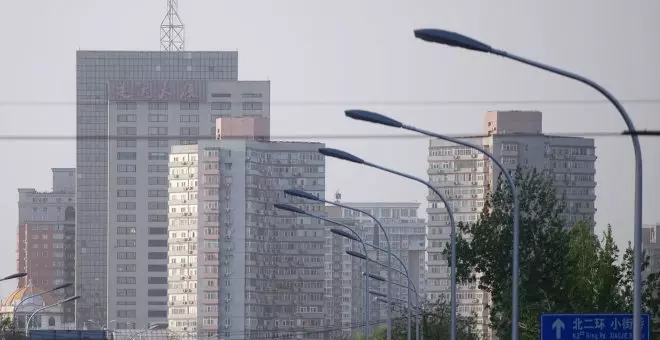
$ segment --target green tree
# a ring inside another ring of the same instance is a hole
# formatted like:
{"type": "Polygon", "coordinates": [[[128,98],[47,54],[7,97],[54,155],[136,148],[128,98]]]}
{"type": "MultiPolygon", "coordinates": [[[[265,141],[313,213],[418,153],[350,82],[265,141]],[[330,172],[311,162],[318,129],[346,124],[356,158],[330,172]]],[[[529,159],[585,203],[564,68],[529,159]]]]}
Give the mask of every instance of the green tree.
{"type": "MultiPolygon", "coordinates": [[[[521,339],[534,339],[537,335],[539,313],[546,310],[564,310],[568,300],[563,279],[569,272],[564,257],[568,250],[568,235],[564,230],[564,224],[561,217],[563,206],[552,186],[551,180],[535,170],[527,171],[518,168],[514,175],[520,201],[520,279],[519,292],[521,312],[521,339]],[[559,299],[553,297],[564,297],[559,299]]],[[[491,294],[493,303],[490,307],[491,326],[498,338],[509,338],[511,325],[511,295],[513,220],[513,198],[509,185],[500,179],[496,188],[487,198],[479,220],[473,224],[459,224],[460,233],[457,238],[457,279],[461,282],[477,282],[480,289],[484,290],[491,294]]],[[[449,256],[449,244],[445,253],[449,256]]]]}
{"type": "MultiPolygon", "coordinates": [[[[421,314],[421,338],[425,340],[446,339],[450,338],[451,312],[450,307],[448,303],[441,300],[433,302],[424,302],[421,314]]],[[[474,318],[458,317],[457,338],[463,340],[477,340],[481,339],[475,327],[476,324],[474,318]]],[[[404,315],[393,320],[392,340],[406,340],[408,331],[407,322],[407,310],[404,308],[397,308],[398,315],[404,315]]],[[[387,340],[387,327],[382,325],[375,327],[370,336],[371,340],[387,340]]],[[[415,309],[412,314],[413,318],[411,339],[416,339],[416,323],[419,312],[415,309]]],[[[363,334],[357,333],[352,338],[352,340],[364,340],[363,334]]]]}

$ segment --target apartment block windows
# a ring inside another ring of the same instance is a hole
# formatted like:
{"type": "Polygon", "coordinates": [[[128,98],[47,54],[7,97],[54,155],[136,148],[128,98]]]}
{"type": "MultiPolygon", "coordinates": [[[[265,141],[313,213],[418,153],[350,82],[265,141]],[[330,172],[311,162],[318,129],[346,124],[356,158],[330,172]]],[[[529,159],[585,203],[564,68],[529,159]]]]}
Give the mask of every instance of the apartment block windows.
{"type": "Polygon", "coordinates": [[[135,152],[117,152],[117,160],[136,160],[137,156],[136,157],[137,153],[135,152]]]}
{"type": "Polygon", "coordinates": [[[181,127],[180,130],[180,135],[183,136],[195,136],[199,135],[199,128],[197,127],[181,127]]]}
{"type": "Polygon", "coordinates": [[[127,148],[136,147],[137,145],[137,140],[133,139],[120,139],[116,141],[117,148],[127,148]]]}
{"type": "Polygon", "coordinates": [[[180,105],[180,109],[183,110],[198,110],[199,108],[199,102],[181,102],[180,105]]]}
{"type": "Polygon", "coordinates": [[[148,117],[148,121],[151,122],[167,122],[168,120],[168,115],[164,114],[149,114],[148,117]]]}
{"type": "Polygon", "coordinates": [[[117,110],[136,110],[137,108],[137,103],[135,102],[117,102],[116,105],[117,110]]]}
{"type": "Polygon", "coordinates": [[[132,173],[136,172],[136,165],[134,164],[118,164],[117,167],[117,172],[132,172],[132,173]]]}
{"type": "Polygon", "coordinates": [[[117,190],[117,197],[136,197],[136,190],[130,189],[121,189],[117,190]]]}
{"type": "Polygon", "coordinates": [[[135,127],[118,127],[117,130],[117,135],[120,136],[133,136],[137,135],[137,128],[135,127]]]}
{"type": "Polygon", "coordinates": [[[231,110],[231,102],[212,102],[211,105],[211,110],[231,110]]]}
{"type": "Polygon", "coordinates": [[[181,115],[180,118],[180,123],[198,123],[199,121],[199,115],[181,115]]]}
{"type": "Polygon", "coordinates": [[[169,144],[168,140],[164,140],[160,139],[156,140],[157,139],[150,139],[148,142],[148,146],[151,147],[168,147],[169,145],[169,144]]]}
{"type": "Polygon", "coordinates": [[[263,103],[259,102],[243,102],[242,104],[244,112],[245,111],[259,111],[263,109],[263,103]]]}
{"type": "Polygon", "coordinates": [[[149,160],[168,160],[168,153],[164,152],[149,152],[148,157],[149,160]]]}
{"type": "Polygon", "coordinates": [[[136,122],[137,120],[137,115],[133,114],[119,114],[121,115],[117,115],[117,122],[136,122]]]}
{"type": "Polygon", "coordinates": [[[168,108],[168,102],[150,102],[149,105],[149,110],[167,110],[168,108]]]}
{"type": "Polygon", "coordinates": [[[166,127],[149,127],[148,130],[148,134],[153,136],[154,135],[167,135],[168,133],[168,128],[166,127]]]}

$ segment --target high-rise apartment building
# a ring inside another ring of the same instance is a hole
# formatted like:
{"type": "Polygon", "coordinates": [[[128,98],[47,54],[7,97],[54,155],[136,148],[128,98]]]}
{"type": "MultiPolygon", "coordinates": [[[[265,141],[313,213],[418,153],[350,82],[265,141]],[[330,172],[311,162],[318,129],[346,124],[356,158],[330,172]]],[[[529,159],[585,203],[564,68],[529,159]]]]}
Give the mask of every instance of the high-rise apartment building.
{"type": "MultiPolygon", "coordinates": [[[[465,139],[474,144],[483,146],[495,155],[508,170],[515,170],[518,165],[524,168],[535,168],[553,178],[557,193],[566,203],[565,218],[569,226],[580,220],[584,220],[593,223],[595,212],[595,148],[593,139],[544,135],[542,131],[542,113],[535,111],[493,111],[485,113],[484,128],[486,137],[465,139]]],[[[441,140],[432,139],[429,146],[428,167],[429,179],[445,196],[451,205],[457,222],[475,222],[478,218],[490,189],[495,185],[500,171],[483,155],[474,150],[441,140]]],[[[448,264],[442,252],[450,238],[450,223],[443,204],[436,195],[428,193],[428,252],[427,297],[433,300],[443,297],[449,298],[450,276],[448,264]]],[[[480,327],[488,338],[490,334],[488,324],[489,311],[485,308],[489,298],[486,293],[479,290],[473,285],[458,286],[459,313],[467,315],[475,313],[479,316],[480,327]]]]}
{"type": "MultiPolygon", "coordinates": [[[[365,261],[347,254],[348,250],[364,253],[364,249],[359,243],[335,234],[329,231],[333,228],[349,231],[343,227],[336,224],[327,222],[325,226],[325,304],[326,328],[333,330],[327,333],[326,339],[349,339],[353,334],[363,334],[363,328],[357,326],[366,323],[364,315],[365,311],[364,296],[365,292],[364,283],[365,261]]],[[[340,207],[325,205],[326,214],[332,221],[343,224],[358,234],[367,243],[364,226],[359,223],[357,219],[350,217],[341,217],[342,213],[340,207]]],[[[378,288],[378,282],[370,282],[370,289],[378,288]]]]}
{"type": "Polygon", "coordinates": [[[168,330],[205,338],[216,336],[225,340],[240,339],[275,338],[319,339],[324,337],[324,226],[318,220],[273,209],[273,204],[280,202],[298,203],[306,210],[322,213],[323,205],[306,202],[295,202],[283,193],[283,189],[298,188],[323,197],[325,188],[325,160],[317,151],[322,143],[270,142],[260,119],[218,119],[219,141],[200,141],[198,145],[173,146],[169,158],[169,177],[168,330]]]}
{"type": "MultiPolygon", "coordinates": [[[[424,219],[419,218],[417,214],[420,204],[413,202],[342,202],[342,204],[368,212],[379,220],[387,233],[391,246],[392,252],[398,256],[404,263],[413,284],[420,296],[424,296],[426,271],[426,223],[424,219]]],[[[388,245],[381,231],[369,216],[347,209],[335,209],[331,207],[327,207],[329,218],[341,217],[355,219],[361,229],[363,239],[373,244],[375,236],[380,248],[387,249],[388,245]]],[[[399,262],[393,258],[392,262],[393,266],[397,271],[392,274],[393,282],[398,283],[392,286],[392,295],[398,303],[405,307],[408,299],[407,278],[399,272],[406,272],[399,262]]],[[[372,303],[370,307],[371,320],[387,320],[387,307],[381,302],[371,299],[372,303]]],[[[384,252],[369,248],[369,256],[384,264],[387,260],[387,256],[384,252]]],[[[371,273],[387,279],[388,269],[380,266],[370,267],[371,273]]],[[[387,294],[387,283],[372,280],[373,289],[387,294]]],[[[364,288],[358,284],[343,288],[362,291],[364,288]]],[[[416,305],[418,298],[411,292],[412,304],[416,305]]]]}
{"type": "Polygon", "coordinates": [[[168,154],[172,145],[195,144],[200,138],[214,139],[216,118],[232,116],[269,116],[269,82],[243,82],[237,80],[237,52],[197,52],[77,51],[77,166],[76,207],[77,216],[76,269],[76,293],[82,297],[76,304],[77,323],[80,328],[87,319],[101,325],[116,319],[116,328],[142,328],[149,324],[167,322],[167,246],[168,154]]]}
{"type": "Polygon", "coordinates": [[[642,248],[645,252],[645,253],[649,258],[649,264],[644,274],[655,273],[660,272],[660,223],[658,223],[654,225],[645,225],[643,231],[642,242],[642,248]]]}
{"type": "MultiPolygon", "coordinates": [[[[19,198],[18,204],[19,212],[19,220],[17,236],[17,272],[27,272],[27,277],[19,279],[18,284],[19,289],[30,286],[46,291],[60,284],[74,281],[75,255],[75,169],[69,168],[52,168],[52,174],[53,178],[51,191],[42,192],[32,188],[18,188],[19,198]]],[[[74,304],[65,304],[62,323],[72,323],[74,316],[74,304]]],[[[61,298],[72,296],[75,290],[71,287],[54,292],[55,296],[61,298]]]]}

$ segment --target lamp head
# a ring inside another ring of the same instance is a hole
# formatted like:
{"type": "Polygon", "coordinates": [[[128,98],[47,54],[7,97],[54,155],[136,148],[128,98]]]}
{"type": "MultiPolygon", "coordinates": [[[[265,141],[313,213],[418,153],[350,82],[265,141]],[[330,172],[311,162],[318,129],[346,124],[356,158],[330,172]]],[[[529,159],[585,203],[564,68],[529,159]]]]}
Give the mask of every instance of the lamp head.
{"type": "Polygon", "coordinates": [[[458,47],[476,51],[488,53],[493,52],[493,48],[487,44],[457,33],[449,31],[437,29],[418,29],[413,32],[416,38],[429,42],[437,43],[454,47],[458,47]]]}
{"type": "Polygon", "coordinates": [[[364,164],[365,162],[363,159],[341,150],[330,148],[319,148],[318,152],[324,155],[324,156],[331,157],[351,162],[359,164],[364,164]]]}
{"type": "Polygon", "coordinates": [[[288,204],[283,204],[277,203],[273,206],[277,209],[283,210],[295,213],[301,214],[305,214],[307,213],[303,210],[299,208],[288,204]]]}
{"type": "Polygon", "coordinates": [[[397,128],[401,128],[403,125],[403,123],[378,113],[373,112],[364,110],[346,110],[345,113],[346,116],[354,119],[369,122],[383,125],[397,128]]]}
{"type": "Polygon", "coordinates": [[[287,189],[283,192],[287,195],[302,198],[311,200],[318,201],[317,197],[311,194],[301,190],[295,189],[287,189]]]}

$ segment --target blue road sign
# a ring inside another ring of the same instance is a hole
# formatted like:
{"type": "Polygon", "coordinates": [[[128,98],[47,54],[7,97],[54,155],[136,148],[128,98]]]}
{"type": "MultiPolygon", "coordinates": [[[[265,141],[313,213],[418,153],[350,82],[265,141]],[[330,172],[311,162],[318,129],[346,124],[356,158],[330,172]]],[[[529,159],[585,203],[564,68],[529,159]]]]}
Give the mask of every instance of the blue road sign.
{"type": "MultiPolygon", "coordinates": [[[[618,314],[542,314],[540,319],[541,340],[624,340],[633,339],[633,315],[628,313],[622,313],[618,314]]],[[[650,340],[650,315],[646,313],[642,315],[642,340],[650,340]]]]}

